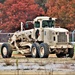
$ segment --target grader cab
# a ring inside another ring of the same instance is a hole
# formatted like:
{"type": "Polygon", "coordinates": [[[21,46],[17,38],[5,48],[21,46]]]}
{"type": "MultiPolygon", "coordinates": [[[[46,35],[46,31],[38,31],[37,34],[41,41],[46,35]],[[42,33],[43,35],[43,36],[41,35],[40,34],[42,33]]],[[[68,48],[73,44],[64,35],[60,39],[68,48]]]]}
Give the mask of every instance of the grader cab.
{"type": "MultiPolygon", "coordinates": [[[[70,57],[72,58],[74,54],[74,48],[72,44],[70,44],[69,39],[69,31],[67,29],[61,28],[56,28],[54,24],[55,24],[55,22],[56,18],[52,18],[45,16],[38,16],[40,17],[36,17],[32,22],[34,26],[33,29],[25,30],[23,30],[23,25],[21,22],[21,31],[18,31],[14,33],[12,37],[9,38],[8,43],[4,43],[1,48],[1,53],[3,58],[7,58],[11,57],[13,51],[17,51],[26,56],[29,55],[30,55],[35,58],[37,57],[40,58],[46,58],[50,55],[49,54],[55,53],[57,57],[70,57]]],[[[26,26],[27,25],[26,27],[28,27],[28,22],[27,22],[26,26]]]]}

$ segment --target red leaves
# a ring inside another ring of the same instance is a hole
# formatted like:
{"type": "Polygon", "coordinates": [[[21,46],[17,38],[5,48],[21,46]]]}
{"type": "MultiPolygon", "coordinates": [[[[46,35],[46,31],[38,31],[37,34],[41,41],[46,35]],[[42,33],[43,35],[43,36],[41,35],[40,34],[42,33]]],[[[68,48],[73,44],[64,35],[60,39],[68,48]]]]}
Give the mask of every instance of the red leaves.
{"type": "Polygon", "coordinates": [[[75,30],[75,24],[69,24],[68,23],[67,28],[72,31],[75,30]]]}
{"type": "Polygon", "coordinates": [[[47,15],[51,16],[52,17],[56,17],[62,20],[63,21],[58,24],[62,27],[66,27],[70,30],[74,29],[75,19],[75,0],[55,0],[51,1],[53,0],[48,0],[48,3],[46,5],[48,9],[47,11],[47,15]]]}
{"type": "Polygon", "coordinates": [[[12,32],[17,30],[20,29],[20,22],[24,22],[24,23],[28,20],[33,20],[37,15],[44,14],[44,12],[42,8],[41,8],[36,4],[35,4],[34,0],[6,0],[2,7],[2,15],[3,13],[2,18],[2,26],[1,24],[0,29],[2,29],[6,31],[7,32],[12,32]]]}
{"type": "Polygon", "coordinates": [[[3,6],[4,5],[0,3],[0,10],[2,10],[3,6]]]}

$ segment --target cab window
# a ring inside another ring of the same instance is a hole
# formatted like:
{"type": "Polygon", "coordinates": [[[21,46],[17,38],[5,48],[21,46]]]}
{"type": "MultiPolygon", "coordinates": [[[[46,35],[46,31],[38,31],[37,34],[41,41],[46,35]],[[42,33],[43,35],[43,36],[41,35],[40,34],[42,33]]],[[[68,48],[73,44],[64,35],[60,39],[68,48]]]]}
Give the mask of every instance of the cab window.
{"type": "Polygon", "coordinates": [[[54,27],[54,21],[53,20],[49,21],[51,20],[43,20],[42,25],[42,27],[54,27]]]}
{"type": "Polygon", "coordinates": [[[40,22],[36,21],[38,22],[34,22],[36,23],[34,24],[35,28],[40,28],[40,22]]]}

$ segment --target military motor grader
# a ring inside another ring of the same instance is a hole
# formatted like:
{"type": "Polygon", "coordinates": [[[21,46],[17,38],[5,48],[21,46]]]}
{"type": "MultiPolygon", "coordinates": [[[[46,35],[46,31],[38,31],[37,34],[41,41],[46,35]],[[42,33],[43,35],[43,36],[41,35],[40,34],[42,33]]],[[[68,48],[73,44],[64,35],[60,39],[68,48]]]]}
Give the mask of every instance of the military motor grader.
{"type": "MultiPolygon", "coordinates": [[[[69,31],[67,29],[61,28],[60,27],[56,28],[54,24],[56,20],[56,18],[52,18],[45,16],[38,16],[40,17],[36,17],[33,21],[30,21],[33,23],[34,27],[33,29],[25,30],[23,28],[23,24],[21,21],[21,31],[16,31],[13,35],[13,36],[9,38],[8,43],[3,43],[1,47],[1,54],[3,58],[10,58],[12,54],[13,51],[17,51],[22,54],[25,55],[30,55],[35,58],[46,58],[50,55],[49,54],[55,53],[58,58],[66,56],[64,57],[70,57],[72,58],[74,54],[74,49],[73,45],[69,42],[69,31]]],[[[28,21],[26,24],[26,27],[28,27],[28,21]]]]}

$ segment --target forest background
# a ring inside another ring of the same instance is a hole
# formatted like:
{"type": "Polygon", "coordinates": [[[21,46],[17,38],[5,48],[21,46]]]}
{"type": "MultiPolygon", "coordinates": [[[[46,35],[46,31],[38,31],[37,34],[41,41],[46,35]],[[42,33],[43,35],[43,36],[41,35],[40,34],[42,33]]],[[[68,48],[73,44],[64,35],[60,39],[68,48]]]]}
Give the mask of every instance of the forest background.
{"type": "Polygon", "coordinates": [[[56,17],[58,19],[56,25],[56,26],[60,26],[61,27],[66,28],[70,31],[73,31],[75,28],[75,0],[0,0],[0,30],[2,30],[2,32],[14,32],[18,30],[20,30],[20,24],[22,21],[25,25],[26,21],[30,21],[34,19],[36,17],[42,15],[52,17],[56,17]]]}

